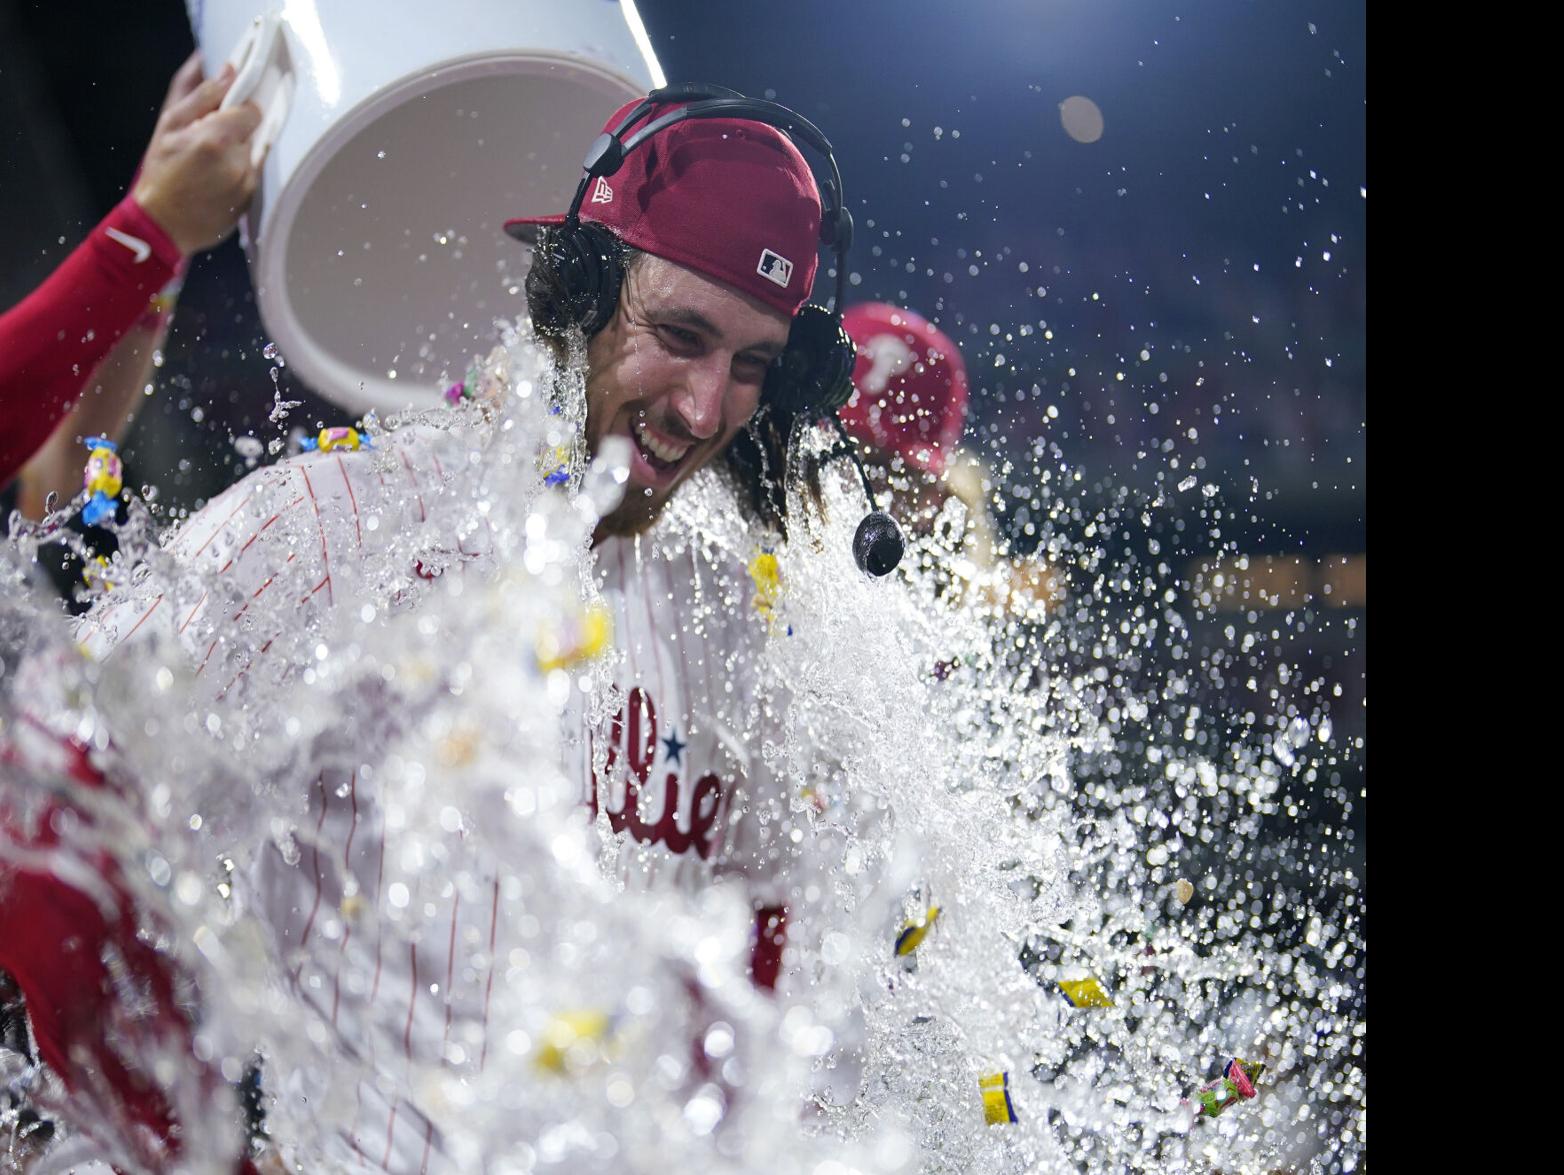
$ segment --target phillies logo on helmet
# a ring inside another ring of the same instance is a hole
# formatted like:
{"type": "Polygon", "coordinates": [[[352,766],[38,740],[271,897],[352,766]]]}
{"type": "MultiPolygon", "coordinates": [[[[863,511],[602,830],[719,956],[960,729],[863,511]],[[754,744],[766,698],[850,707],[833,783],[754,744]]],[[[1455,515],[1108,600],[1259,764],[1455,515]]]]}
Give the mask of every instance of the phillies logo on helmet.
{"type": "Polygon", "coordinates": [[[871,360],[870,371],[862,378],[861,389],[872,396],[878,396],[884,392],[890,380],[904,373],[914,364],[916,357],[912,349],[901,336],[889,334],[877,334],[861,347],[871,360]]]}
{"type": "Polygon", "coordinates": [[[793,263],[770,249],[764,249],[757,266],[757,272],[779,286],[786,288],[790,281],[793,268],[793,263]]]}

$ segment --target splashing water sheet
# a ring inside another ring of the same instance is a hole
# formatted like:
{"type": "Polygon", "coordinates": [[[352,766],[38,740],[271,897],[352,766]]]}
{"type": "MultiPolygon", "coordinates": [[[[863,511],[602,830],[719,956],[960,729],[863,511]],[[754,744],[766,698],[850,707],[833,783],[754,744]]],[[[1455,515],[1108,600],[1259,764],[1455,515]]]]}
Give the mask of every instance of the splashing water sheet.
{"type": "MultiPolygon", "coordinates": [[[[177,1159],[111,1109],[114,1096],[1,1045],[0,1145],[50,1171],[92,1154],[131,1170],[229,1170],[244,1146],[265,1171],[912,1172],[1354,1170],[1363,1150],[1361,894],[1353,874],[1288,826],[1288,794],[1329,775],[1344,754],[1319,716],[1248,725],[1200,710],[1199,673],[1151,674],[1149,648],[1179,626],[1166,565],[1115,566],[1089,538],[1041,547],[1071,581],[1068,596],[1017,610],[1005,582],[962,559],[963,508],[954,500],[892,578],[870,581],[852,565],[853,485],[830,465],[819,502],[792,501],[786,542],[748,523],[723,472],[694,476],[647,535],[591,546],[593,529],[621,492],[625,453],[584,454],[582,364],[556,370],[522,321],[485,363],[486,397],[370,425],[372,448],[307,452],[258,469],[165,536],[135,499],[74,633],[25,580],[30,552],[68,532],[12,521],[0,614],[0,877],[44,873],[136,929],[129,939],[171,977],[168,1017],[136,960],[102,960],[123,982],[103,1049],[162,1095],[181,1127],[177,1159]],[[786,949],[774,994],[750,981],[756,909],[786,907],[786,949]],[[1197,1098],[1235,1058],[1258,1077],[1217,1111],[1197,1098]],[[746,567],[765,549],[777,558],[763,608],[746,567]],[[21,1137],[22,1110],[55,1124],[45,1145],[21,1137]]],[[[1111,508],[1113,526],[1158,515],[1128,497],[1111,508]]]]}

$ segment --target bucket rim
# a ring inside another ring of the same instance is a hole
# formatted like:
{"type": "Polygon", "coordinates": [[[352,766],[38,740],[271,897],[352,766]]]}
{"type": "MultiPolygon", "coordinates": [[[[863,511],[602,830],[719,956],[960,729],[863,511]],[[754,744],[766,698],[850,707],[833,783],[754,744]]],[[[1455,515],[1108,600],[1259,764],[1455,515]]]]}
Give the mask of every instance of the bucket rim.
{"type": "Polygon", "coordinates": [[[606,113],[646,92],[639,80],[598,60],[564,50],[511,48],[468,53],[423,66],[383,85],[337,116],[294,167],[289,179],[255,219],[259,232],[247,234],[246,245],[258,311],[267,334],[312,390],[328,401],[356,413],[433,407],[443,402],[436,380],[402,382],[349,364],[318,345],[296,313],[284,278],[289,239],[307,193],[336,154],[376,119],[406,103],[457,83],[487,76],[567,71],[571,79],[602,90],[606,113]]]}

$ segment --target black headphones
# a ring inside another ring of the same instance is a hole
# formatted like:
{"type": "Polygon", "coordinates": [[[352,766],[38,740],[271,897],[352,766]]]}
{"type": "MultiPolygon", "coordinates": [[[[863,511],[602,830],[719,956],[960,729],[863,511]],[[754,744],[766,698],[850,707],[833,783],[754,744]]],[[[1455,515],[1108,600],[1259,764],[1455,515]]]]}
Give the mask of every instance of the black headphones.
{"type": "Polygon", "coordinates": [[[801,139],[828,162],[828,174],[815,173],[822,200],[820,243],[835,250],[836,268],[834,310],[808,303],[793,317],[785,350],[771,363],[763,386],[762,403],[808,423],[831,419],[860,475],[871,510],[855,533],[854,554],[860,568],[873,576],[887,575],[899,563],[905,544],[896,521],[878,507],[864,469],[836,413],[851,397],[856,348],[841,323],[846,280],[846,252],[853,235],[853,220],[842,199],[840,175],[829,141],[810,121],[783,106],[718,86],[686,84],[654,89],[611,130],[598,135],[583,159],[583,174],[563,224],[542,232],[537,243],[539,259],[554,272],[562,295],[551,304],[552,317],[535,324],[546,332],[561,332],[576,325],[589,337],[613,320],[624,277],[623,248],[607,227],[580,219],[580,209],[594,180],[615,174],[629,153],[663,130],[688,119],[733,118],[770,125],[796,144],[801,139]],[[685,103],[632,131],[657,105],[685,103]]]}

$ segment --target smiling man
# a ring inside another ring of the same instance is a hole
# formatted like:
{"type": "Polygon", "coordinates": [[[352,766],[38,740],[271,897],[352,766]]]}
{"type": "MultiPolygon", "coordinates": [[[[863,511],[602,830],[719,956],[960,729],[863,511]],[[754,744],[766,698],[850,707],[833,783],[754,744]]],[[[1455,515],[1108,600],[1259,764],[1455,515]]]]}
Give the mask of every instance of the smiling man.
{"type": "MultiPolygon", "coordinates": [[[[625,704],[606,729],[588,732],[581,764],[592,812],[604,811],[614,832],[637,843],[622,859],[626,883],[703,883],[719,871],[745,874],[753,887],[759,924],[753,975],[759,985],[772,986],[778,974],[784,917],[774,832],[785,822],[786,800],[761,759],[753,734],[763,716],[752,670],[761,633],[744,564],[786,531],[783,477],[798,403],[777,394],[778,371],[831,367],[809,343],[807,298],[815,280],[823,220],[841,207],[838,190],[826,201],[793,140],[766,123],[719,117],[671,121],[678,106],[629,103],[607,121],[604,135],[635,143],[610,175],[587,177],[571,213],[518,218],[505,229],[537,247],[526,290],[534,326],[563,346],[578,331],[587,336],[587,442],[593,453],[612,435],[632,442],[628,493],[595,535],[602,590],[615,613],[625,704]],[[654,548],[637,538],[653,527],[681,483],[720,459],[741,506],[741,538],[713,546],[710,533],[654,548]]],[[[846,364],[838,373],[846,389],[852,350],[842,334],[846,364]]]]}
{"type": "MultiPolygon", "coordinates": [[[[599,585],[614,618],[616,712],[604,723],[589,722],[579,698],[568,738],[584,805],[611,839],[621,881],[641,889],[739,884],[758,913],[755,982],[773,984],[780,953],[787,797],[761,756],[759,731],[773,715],[755,669],[765,631],[744,566],[785,524],[781,470],[799,402],[777,397],[775,374],[798,356],[796,320],[816,276],[823,210],[814,175],[790,139],[769,125],[740,118],[700,118],[662,127],[595,184],[576,225],[560,214],[510,222],[513,235],[539,234],[526,294],[534,326],[565,357],[585,349],[585,448],[594,455],[611,436],[631,443],[627,493],[593,536],[599,585]],[[682,484],[718,461],[730,476],[707,485],[702,506],[723,505],[696,524],[666,509],[682,484]]],[[[371,775],[328,766],[315,778],[277,781],[298,793],[303,813],[284,839],[257,851],[246,896],[289,968],[293,994],[346,1043],[391,1009],[408,1027],[388,1065],[419,1061],[479,1072],[488,1044],[458,1056],[445,1047],[453,1016],[486,1019],[494,963],[516,946],[517,899],[502,896],[505,861],[463,900],[454,878],[443,878],[418,894],[422,921],[410,952],[390,946],[399,920],[384,872],[389,831],[371,775]],[[350,934],[364,943],[373,928],[373,955],[344,951],[350,934]],[[433,993],[422,979],[447,976],[433,993]]],[[[459,484],[432,452],[393,433],[372,451],[314,451],[258,472],[214,499],[165,543],[169,555],[227,582],[187,608],[149,589],[121,591],[83,620],[81,641],[98,658],[135,656],[136,636],[160,629],[185,646],[193,675],[213,679],[216,700],[238,705],[258,680],[280,687],[306,671],[308,659],[289,656],[290,637],[307,629],[310,614],[362,601],[374,537],[361,518],[403,519],[408,536],[428,518],[424,495],[459,484]],[[254,606],[260,600],[289,602],[282,610],[254,606]]],[[[92,1115],[127,1132],[134,1121],[168,1138],[166,1108],[135,1083],[115,1080],[109,1038],[116,998],[106,976],[62,963],[57,981],[11,957],[0,934],[0,967],[15,970],[30,1008],[56,1010],[69,991],[69,1015],[32,1016],[40,1052],[68,1082],[96,1089],[92,1115]]],[[[360,1085],[354,1124],[327,1149],[348,1164],[382,1172],[444,1170],[440,1122],[390,1068],[360,1085]]],[[[134,926],[124,894],[122,924],[62,913],[59,928],[110,948],[134,926]]],[[[425,580],[484,562],[484,553],[460,548],[415,569],[425,580]]],[[[71,888],[49,875],[17,872],[48,896],[71,888]]],[[[622,129],[633,103],[608,122],[622,129]]]]}

